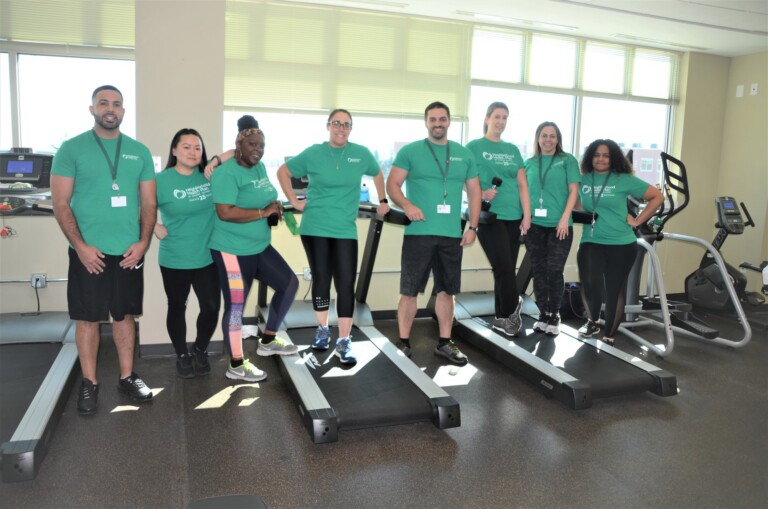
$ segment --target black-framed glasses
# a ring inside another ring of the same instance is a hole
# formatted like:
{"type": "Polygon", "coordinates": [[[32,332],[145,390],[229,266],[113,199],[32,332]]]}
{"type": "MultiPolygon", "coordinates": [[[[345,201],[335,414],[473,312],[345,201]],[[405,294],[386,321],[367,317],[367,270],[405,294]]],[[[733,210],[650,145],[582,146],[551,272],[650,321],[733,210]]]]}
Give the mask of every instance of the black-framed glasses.
{"type": "Polygon", "coordinates": [[[335,128],[342,128],[345,130],[351,130],[353,125],[351,122],[343,122],[336,120],[329,122],[329,125],[333,126],[335,128]]]}

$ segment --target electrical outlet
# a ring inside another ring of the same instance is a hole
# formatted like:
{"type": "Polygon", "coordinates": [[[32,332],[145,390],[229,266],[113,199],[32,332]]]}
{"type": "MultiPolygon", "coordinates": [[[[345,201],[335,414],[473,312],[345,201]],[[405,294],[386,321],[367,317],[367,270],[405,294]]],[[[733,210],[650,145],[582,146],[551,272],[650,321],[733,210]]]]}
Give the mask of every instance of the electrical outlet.
{"type": "Polygon", "coordinates": [[[312,275],[311,270],[309,267],[305,267],[303,270],[303,279],[306,281],[312,281],[312,275]]]}
{"type": "Polygon", "coordinates": [[[45,288],[47,285],[47,274],[32,274],[30,277],[30,283],[33,288],[45,288]]]}

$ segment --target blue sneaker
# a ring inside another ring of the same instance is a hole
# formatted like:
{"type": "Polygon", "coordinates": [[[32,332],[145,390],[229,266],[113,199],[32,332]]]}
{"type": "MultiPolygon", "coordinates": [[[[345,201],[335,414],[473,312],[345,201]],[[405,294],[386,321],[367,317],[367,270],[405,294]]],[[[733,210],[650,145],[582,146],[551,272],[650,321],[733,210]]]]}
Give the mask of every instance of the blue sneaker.
{"type": "Polygon", "coordinates": [[[346,364],[355,364],[358,360],[352,355],[351,348],[351,336],[346,338],[339,338],[336,344],[335,351],[335,355],[339,358],[341,363],[346,364]]]}
{"type": "Polygon", "coordinates": [[[328,327],[318,326],[317,328],[315,337],[312,344],[312,348],[315,350],[327,350],[329,347],[331,337],[330,328],[328,327]]]}

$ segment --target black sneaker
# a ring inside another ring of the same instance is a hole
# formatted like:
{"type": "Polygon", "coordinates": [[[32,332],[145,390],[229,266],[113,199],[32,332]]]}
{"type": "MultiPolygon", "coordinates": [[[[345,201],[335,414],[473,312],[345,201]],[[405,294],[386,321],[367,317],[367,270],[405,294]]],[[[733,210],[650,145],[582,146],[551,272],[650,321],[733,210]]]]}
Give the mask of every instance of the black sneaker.
{"type": "Polygon", "coordinates": [[[96,412],[98,405],[98,395],[99,385],[94,383],[89,380],[84,378],[82,381],[77,402],[77,410],[82,415],[91,415],[96,412]]]}
{"type": "Polygon", "coordinates": [[[406,343],[402,341],[398,341],[396,345],[397,348],[402,351],[405,356],[409,358],[411,357],[412,351],[410,344],[411,343],[406,343]]]}
{"type": "Polygon", "coordinates": [[[549,321],[549,313],[540,313],[539,317],[534,324],[533,329],[535,332],[544,333],[547,331],[547,325],[549,321]]]}
{"type": "Polygon", "coordinates": [[[548,320],[545,331],[547,335],[556,336],[560,333],[559,327],[560,321],[560,317],[557,313],[549,315],[548,320]]]}
{"type": "Polygon", "coordinates": [[[130,377],[119,379],[118,386],[118,390],[128,396],[135,401],[142,402],[152,400],[153,396],[152,392],[138,376],[136,373],[131,373],[130,377]]]}
{"type": "Polygon", "coordinates": [[[194,368],[196,375],[201,376],[206,375],[210,373],[210,365],[208,359],[208,355],[207,351],[201,352],[194,348],[193,351],[194,368]]]}
{"type": "Polygon", "coordinates": [[[594,322],[592,320],[588,320],[578,331],[579,337],[591,337],[600,330],[599,326],[594,322]]]}
{"type": "Polygon", "coordinates": [[[451,340],[443,345],[438,344],[433,352],[437,355],[445,357],[455,364],[461,365],[465,365],[468,363],[468,359],[451,340]]]}
{"type": "Polygon", "coordinates": [[[182,354],[177,357],[176,364],[177,373],[179,377],[187,379],[194,378],[195,374],[195,370],[193,364],[192,358],[190,354],[182,354]]]}

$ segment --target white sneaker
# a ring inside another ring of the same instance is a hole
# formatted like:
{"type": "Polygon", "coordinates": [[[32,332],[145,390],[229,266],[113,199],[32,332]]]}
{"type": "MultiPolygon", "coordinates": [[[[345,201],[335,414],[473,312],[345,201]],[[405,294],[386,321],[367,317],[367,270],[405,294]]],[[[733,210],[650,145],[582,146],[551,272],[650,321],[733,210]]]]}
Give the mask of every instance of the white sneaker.
{"type": "Polygon", "coordinates": [[[259,369],[247,359],[244,359],[243,364],[238,367],[229,366],[226,373],[227,378],[235,380],[242,380],[250,382],[254,382],[263,380],[268,376],[265,372],[259,369]]]}

